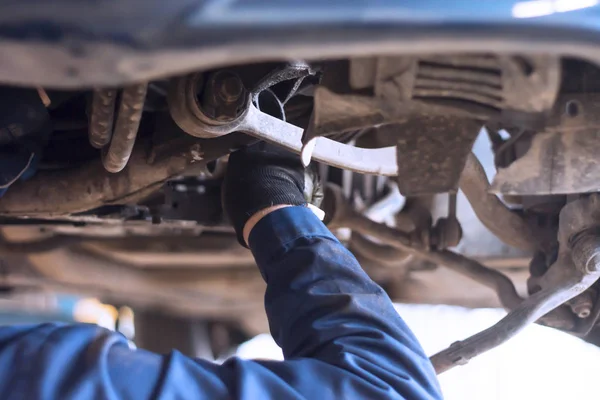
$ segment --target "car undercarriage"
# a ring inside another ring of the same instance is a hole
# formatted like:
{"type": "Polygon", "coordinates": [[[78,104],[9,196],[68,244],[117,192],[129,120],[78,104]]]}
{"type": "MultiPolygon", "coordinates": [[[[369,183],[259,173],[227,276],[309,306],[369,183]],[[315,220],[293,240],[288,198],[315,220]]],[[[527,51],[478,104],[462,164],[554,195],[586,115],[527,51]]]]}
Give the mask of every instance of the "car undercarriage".
{"type": "MultiPolygon", "coordinates": [[[[89,40],[66,28],[54,43],[20,34],[15,24],[7,26],[0,48],[15,56],[0,64],[0,155],[2,286],[17,291],[47,288],[94,295],[113,303],[241,324],[250,333],[266,331],[262,305],[264,284],[248,250],[240,247],[221,207],[221,185],[230,152],[264,140],[299,154],[304,164],[319,172],[325,188],[323,221],[353,251],[369,275],[397,301],[478,307],[501,306],[510,314],[493,327],[431,358],[441,372],[507,340],[533,321],[558,329],[600,344],[597,253],[600,216],[597,109],[600,105],[600,58],[585,40],[521,26],[505,29],[473,26],[481,35],[408,26],[365,33],[347,26],[342,39],[337,28],[319,27],[294,37],[297,27],[269,28],[282,34],[278,42],[260,46],[260,31],[220,26],[217,43],[175,46],[158,40],[153,50],[115,39],[89,40]]],[[[183,25],[153,37],[187,38],[188,28],[197,34],[211,27],[183,25]]],[[[85,16],[95,28],[108,16],[85,16]]],[[[122,2],[124,14],[137,1],[122,2]]],[[[73,9],[64,18],[76,20],[73,9]]]]}

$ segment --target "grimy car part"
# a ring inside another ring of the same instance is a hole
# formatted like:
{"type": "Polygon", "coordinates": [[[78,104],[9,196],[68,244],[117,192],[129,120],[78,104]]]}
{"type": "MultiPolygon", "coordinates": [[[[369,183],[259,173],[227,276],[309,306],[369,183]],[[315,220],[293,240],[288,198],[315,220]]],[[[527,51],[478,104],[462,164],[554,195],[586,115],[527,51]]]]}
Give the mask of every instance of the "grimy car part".
{"type": "Polygon", "coordinates": [[[92,2],[54,1],[52,6],[36,0],[0,4],[0,51],[6,55],[0,64],[0,161],[1,285],[13,291],[50,287],[83,292],[117,304],[130,304],[139,309],[166,311],[222,323],[239,322],[252,334],[265,331],[261,294],[264,284],[248,252],[238,247],[220,204],[221,185],[230,152],[264,140],[300,154],[304,163],[318,169],[326,186],[325,222],[357,256],[367,273],[398,301],[504,307],[509,314],[494,326],[431,357],[440,373],[506,341],[532,322],[556,328],[600,346],[598,266],[598,209],[600,56],[596,42],[597,6],[553,11],[553,15],[534,16],[537,2],[496,1],[491,9],[426,0],[417,3],[373,2],[332,11],[328,2],[234,2],[212,7],[213,2],[156,1],[121,0],[115,11],[92,2]],[[476,153],[482,137],[487,140],[488,160],[476,153]],[[490,289],[489,294],[462,289],[471,283],[490,289]],[[247,12],[254,18],[240,25],[247,12]]]}

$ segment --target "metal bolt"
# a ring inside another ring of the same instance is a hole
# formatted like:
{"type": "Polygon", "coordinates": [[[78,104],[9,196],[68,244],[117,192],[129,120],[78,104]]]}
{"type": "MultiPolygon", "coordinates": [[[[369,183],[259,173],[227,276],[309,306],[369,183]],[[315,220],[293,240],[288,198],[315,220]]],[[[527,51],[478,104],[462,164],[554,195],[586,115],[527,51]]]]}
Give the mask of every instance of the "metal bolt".
{"type": "Polygon", "coordinates": [[[248,101],[243,83],[238,75],[229,71],[219,71],[210,75],[207,82],[198,98],[198,103],[201,113],[218,124],[228,122],[240,116],[241,112],[247,108],[248,101]]]}
{"type": "Polygon", "coordinates": [[[570,302],[571,309],[575,315],[579,318],[583,319],[588,317],[591,313],[593,305],[592,299],[586,294],[588,293],[584,293],[577,297],[570,302]]]}
{"type": "Polygon", "coordinates": [[[244,88],[242,83],[239,77],[235,75],[229,73],[225,73],[218,77],[216,82],[215,82],[218,86],[218,94],[220,98],[224,101],[228,103],[232,103],[240,99],[243,93],[244,88]]]}
{"type": "Polygon", "coordinates": [[[584,308],[586,309],[579,310],[576,314],[579,318],[586,318],[591,314],[591,310],[588,308],[584,308]]]}

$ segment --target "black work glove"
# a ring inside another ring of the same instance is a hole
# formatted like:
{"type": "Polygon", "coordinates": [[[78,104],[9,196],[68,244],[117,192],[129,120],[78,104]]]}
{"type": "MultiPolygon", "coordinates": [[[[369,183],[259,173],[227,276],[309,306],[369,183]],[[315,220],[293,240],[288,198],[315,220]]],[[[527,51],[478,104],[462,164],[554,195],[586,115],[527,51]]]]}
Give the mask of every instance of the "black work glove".
{"type": "Polygon", "coordinates": [[[243,228],[250,217],[260,210],[276,205],[303,205],[309,202],[318,203],[322,198],[322,190],[316,175],[311,169],[306,171],[302,165],[299,156],[273,145],[261,142],[230,154],[228,166],[223,185],[223,207],[235,230],[239,241],[242,245],[246,246],[243,237],[243,228]]]}

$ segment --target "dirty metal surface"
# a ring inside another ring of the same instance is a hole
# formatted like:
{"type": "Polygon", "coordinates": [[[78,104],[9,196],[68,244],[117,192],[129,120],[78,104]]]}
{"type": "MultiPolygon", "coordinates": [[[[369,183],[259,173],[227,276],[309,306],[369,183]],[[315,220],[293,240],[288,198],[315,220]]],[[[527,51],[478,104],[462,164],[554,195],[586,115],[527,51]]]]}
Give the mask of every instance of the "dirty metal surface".
{"type": "Polygon", "coordinates": [[[471,148],[481,128],[481,122],[469,119],[465,119],[438,117],[421,117],[412,119],[406,123],[398,126],[398,139],[397,143],[398,161],[398,176],[397,180],[400,191],[405,196],[457,191],[458,182],[471,148]]]}
{"type": "Polygon", "coordinates": [[[600,97],[596,95],[569,95],[561,98],[554,109],[552,117],[552,124],[546,129],[533,137],[530,147],[526,154],[512,163],[507,168],[499,169],[492,185],[492,192],[513,195],[543,195],[594,192],[599,190],[598,176],[600,176],[600,161],[598,157],[600,153],[600,97]]]}
{"type": "Polygon", "coordinates": [[[350,69],[350,85],[357,90],[372,88],[376,97],[390,100],[405,101],[412,99],[421,99],[433,102],[442,100],[456,102],[472,102],[497,109],[507,109],[530,113],[540,113],[551,109],[556,99],[561,79],[561,66],[559,57],[546,55],[531,55],[525,56],[484,54],[457,54],[426,54],[412,57],[404,56],[364,57],[351,60],[350,69]]]}
{"type": "Polygon", "coordinates": [[[310,128],[315,136],[326,136],[336,133],[362,129],[384,124],[399,123],[407,121],[410,117],[421,114],[446,116],[450,115],[459,118],[469,118],[483,121],[500,116],[497,112],[488,108],[472,104],[468,105],[462,104],[434,104],[421,101],[391,101],[387,99],[353,94],[347,95],[336,94],[322,86],[315,90],[314,99],[315,104],[314,108],[313,123],[310,128]]]}
{"type": "Polygon", "coordinates": [[[527,57],[515,56],[500,56],[499,59],[502,71],[502,92],[506,106],[510,109],[536,113],[541,113],[551,109],[555,103],[561,82],[561,57],[546,55],[528,55],[527,57]]]}
{"type": "Polygon", "coordinates": [[[244,135],[229,135],[221,138],[203,140],[186,136],[172,142],[152,147],[148,141],[138,141],[127,166],[120,174],[114,174],[106,171],[100,160],[84,165],[80,168],[56,171],[41,171],[30,180],[19,182],[3,197],[0,203],[0,216],[36,216],[43,217],[65,215],[86,211],[108,204],[125,204],[133,201],[134,197],[154,191],[167,180],[190,169],[203,167],[209,162],[229,153],[231,149],[247,143],[250,138],[244,135]],[[150,152],[146,150],[151,147],[150,152]]]}
{"type": "Polygon", "coordinates": [[[90,111],[89,134],[90,144],[97,149],[101,149],[109,143],[112,137],[117,91],[116,89],[99,89],[94,91],[93,95],[92,104],[90,111]]]}
{"type": "Polygon", "coordinates": [[[462,190],[480,221],[492,232],[505,243],[517,248],[529,251],[535,250],[540,246],[530,226],[524,218],[516,212],[511,210],[494,194],[488,193],[489,189],[489,183],[482,165],[474,154],[470,153],[467,158],[466,164],[460,179],[460,189],[462,190]]]}
{"type": "MultiPolygon", "coordinates": [[[[133,150],[142,116],[144,104],[147,92],[147,83],[141,83],[141,84],[129,86],[123,89],[114,129],[110,142],[106,148],[103,148],[102,157],[103,166],[110,172],[115,173],[122,171],[127,164],[133,150]]],[[[112,115],[106,114],[106,123],[108,126],[109,120],[112,115]]]]}

